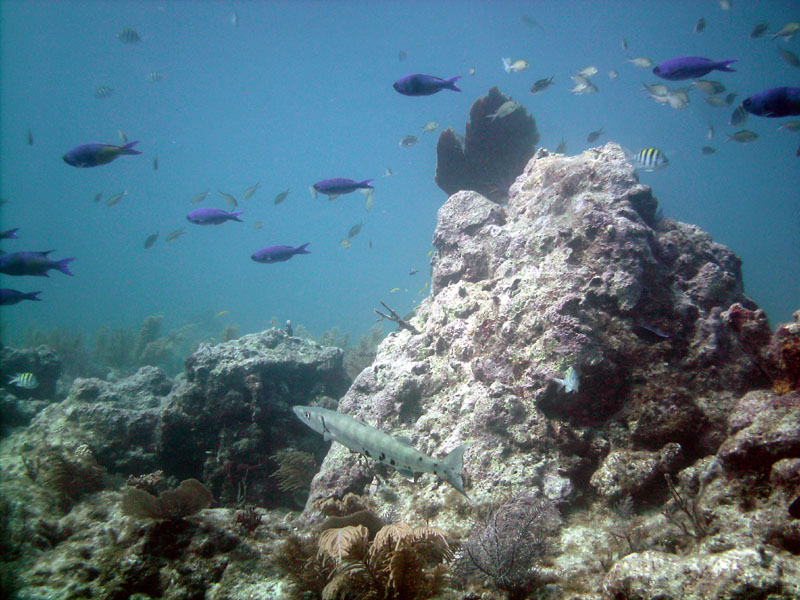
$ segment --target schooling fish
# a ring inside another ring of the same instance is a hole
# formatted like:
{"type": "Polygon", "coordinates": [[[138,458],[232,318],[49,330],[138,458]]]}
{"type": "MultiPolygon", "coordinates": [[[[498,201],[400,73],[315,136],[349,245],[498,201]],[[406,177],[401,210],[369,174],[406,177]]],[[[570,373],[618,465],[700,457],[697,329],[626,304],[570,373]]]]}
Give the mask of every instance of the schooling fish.
{"type": "Polygon", "coordinates": [[[94,167],[107,164],[111,162],[121,155],[138,155],[142,153],[132,148],[139,141],[134,141],[121,146],[99,143],[93,143],[81,145],[74,148],[67,152],[63,157],[64,162],[72,166],[79,168],[94,167]]]}
{"type": "Polygon", "coordinates": [[[674,81],[679,80],[692,79],[701,77],[715,70],[727,72],[736,72],[729,65],[739,60],[737,59],[731,59],[720,61],[715,61],[702,57],[688,56],[690,57],[680,57],[665,61],[653,68],[653,73],[661,78],[674,81]]]}
{"type": "Polygon", "coordinates": [[[467,446],[461,445],[452,450],[447,456],[441,459],[436,459],[410,446],[405,440],[394,437],[376,428],[370,426],[348,415],[319,407],[303,406],[294,406],[293,410],[301,421],[316,432],[322,434],[325,441],[333,440],[353,451],[392,467],[409,480],[416,473],[432,473],[466,496],[461,473],[463,466],[463,456],[467,446]]]}
{"type": "Polygon", "coordinates": [[[40,251],[18,252],[8,254],[0,255],[0,273],[15,276],[23,276],[27,275],[48,277],[47,271],[51,269],[56,269],[67,275],[74,275],[69,271],[68,263],[76,259],[73,258],[67,258],[59,260],[52,260],[47,257],[53,250],[41,252],[40,251]]]}
{"type": "Polygon", "coordinates": [[[426,96],[434,94],[444,89],[448,89],[452,91],[462,92],[455,84],[462,76],[456,76],[446,80],[438,77],[422,74],[411,74],[405,76],[398,80],[393,84],[393,88],[399,93],[408,96],[426,96]]]}
{"type": "Polygon", "coordinates": [[[290,189],[286,189],[275,196],[273,201],[274,205],[277,205],[285,201],[288,196],[290,192],[290,189]]]}
{"type": "Polygon", "coordinates": [[[774,118],[787,116],[800,115],[800,87],[777,87],[764,90],[745,99],[741,104],[747,112],[759,116],[774,118]]]}
{"type": "Polygon", "coordinates": [[[316,198],[318,193],[320,193],[328,196],[331,201],[340,195],[348,194],[359,189],[371,189],[374,187],[368,184],[374,179],[368,179],[361,181],[356,181],[351,179],[341,178],[330,178],[332,179],[321,180],[314,184],[311,188],[312,195],[316,198]]]}
{"type": "Polygon", "coordinates": [[[260,184],[260,182],[257,183],[247,188],[244,192],[242,197],[245,201],[250,199],[256,192],[260,184]]]}
{"type": "Polygon", "coordinates": [[[263,263],[274,263],[287,261],[297,254],[311,254],[306,248],[311,243],[305,243],[296,247],[281,245],[269,246],[261,249],[251,255],[251,259],[256,262],[263,263]]]}
{"type": "Polygon", "coordinates": [[[193,224],[204,225],[218,225],[230,220],[234,221],[243,222],[238,217],[244,212],[228,212],[221,209],[213,208],[199,208],[189,213],[185,218],[193,224]]]}
{"type": "Polygon", "coordinates": [[[43,292],[39,291],[26,293],[14,289],[2,288],[0,291],[0,305],[6,306],[16,304],[24,300],[37,301],[41,301],[41,299],[37,296],[43,292]]]}
{"type": "Polygon", "coordinates": [[[519,72],[529,68],[529,64],[527,60],[521,59],[512,62],[510,58],[506,58],[502,58],[502,62],[504,70],[508,73],[515,72],[519,72]]]}

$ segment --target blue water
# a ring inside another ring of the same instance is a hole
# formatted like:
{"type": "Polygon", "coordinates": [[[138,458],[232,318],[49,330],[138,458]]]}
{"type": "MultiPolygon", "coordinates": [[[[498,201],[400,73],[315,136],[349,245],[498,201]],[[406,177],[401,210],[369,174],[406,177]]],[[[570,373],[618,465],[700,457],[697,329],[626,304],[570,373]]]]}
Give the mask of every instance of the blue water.
{"type": "MultiPolygon", "coordinates": [[[[19,226],[21,239],[3,241],[4,251],[55,249],[55,258],[74,257],[72,278],[53,271],[49,279],[3,277],[0,286],[42,292],[44,302],[2,307],[2,326],[12,339],[30,325],[93,332],[103,326],[136,327],[146,315],[161,314],[175,327],[210,312],[231,311],[222,318],[246,332],[265,328],[273,316],[320,332],[335,326],[358,336],[375,323],[373,309],[384,299],[402,314],[423,298],[436,211],[447,198],[434,183],[437,132],[423,135],[420,127],[431,119],[462,132],[472,102],[494,85],[521,102],[536,119],[543,146],[553,150],[564,136],[569,155],[585,150],[587,132],[603,127],[606,133],[596,144],[615,141],[630,149],[656,145],[671,157],[668,169],[639,175],[653,190],[667,216],[698,225],[743,258],[746,291],[767,311],[773,324],[788,320],[800,302],[800,135],[776,130],[780,120],[751,117],[745,126],[761,136],[754,144],[723,143],[731,110],[708,107],[699,91],[691,92],[692,104],[683,112],[656,104],[640,91],[642,82],[655,83],[656,77],[627,63],[619,42],[627,38],[630,56],[650,56],[656,63],[682,54],[739,59],[736,73],[712,73],[741,99],[766,87],[800,84],[800,70],[783,63],[771,39],[747,39],[755,23],[768,21],[771,31],[800,16],[797,2],[734,2],[731,11],[722,11],[717,1],[680,2],[38,2],[1,2],[1,168],[2,230],[19,226]],[[86,142],[118,143],[121,128],[143,153],[92,169],[74,169],[60,159],[67,149],[86,142]],[[185,221],[194,194],[211,189],[205,206],[228,208],[216,190],[236,194],[246,222],[199,228],[185,221]],[[310,197],[308,185],[327,177],[375,178],[375,208],[367,213],[361,193],[330,201],[310,197]],[[403,97],[392,89],[393,81],[410,72],[463,76],[460,94],[447,91],[425,98],[403,97]],[[274,265],[257,264],[248,257],[264,245],[306,243],[312,254],[274,265]],[[596,96],[571,96],[569,75],[590,64],[598,67],[596,96]],[[501,67],[501,56],[530,61],[528,71],[506,74],[501,67]],[[556,86],[535,97],[527,93],[534,80],[556,75],[556,86]],[[143,41],[127,46],[116,38],[123,28],[136,29],[143,41]],[[347,251],[338,242],[361,220],[365,226],[347,251]],[[398,141],[408,133],[421,137],[416,147],[400,148],[398,141]],[[117,206],[105,206],[109,195],[125,190],[128,194],[117,206]],[[151,249],[143,249],[144,238],[157,230],[162,235],[151,249]],[[165,234],[185,226],[185,236],[165,244],[165,234]],[[241,203],[242,191],[259,181],[254,198],[241,203]],[[291,187],[288,201],[274,207],[273,196],[291,187]],[[93,98],[98,86],[113,87],[112,97],[93,98]],[[709,24],[701,35],[692,30],[701,15],[709,24]],[[525,25],[521,14],[536,19],[544,31],[525,25]],[[707,143],[719,151],[708,158],[698,152],[707,143]],[[704,138],[710,122],[718,132],[710,143],[704,138]],[[151,70],[164,74],[160,83],[147,80],[151,70]],[[609,82],[611,67],[621,74],[609,82]],[[29,128],[36,143],[26,144],[29,128]]],[[[782,46],[800,54],[800,36],[782,46]]]]}

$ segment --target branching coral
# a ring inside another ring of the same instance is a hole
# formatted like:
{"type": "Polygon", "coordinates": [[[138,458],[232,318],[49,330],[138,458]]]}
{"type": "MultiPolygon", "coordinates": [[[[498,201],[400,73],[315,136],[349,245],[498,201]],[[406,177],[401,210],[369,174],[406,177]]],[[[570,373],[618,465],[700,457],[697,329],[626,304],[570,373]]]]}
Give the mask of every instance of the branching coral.
{"type": "Polygon", "coordinates": [[[278,478],[278,487],[281,491],[290,492],[307,492],[310,488],[311,481],[318,469],[314,457],[309,453],[291,449],[282,449],[271,457],[278,463],[278,469],[269,476],[278,478]]]}
{"type": "Polygon", "coordinates": [[[84,495],[102,489],[104,470],[95,460],[91,450],[85,445],[81,445],[72,452],[53,447],[46,447],[35,456],[24,460],[26,471],[29,477],[49,492],[53,494],[60,509],[66,512],[84,495]]]}
{"type": "Polygon", "coordinates": [[[509,599],[526,598],[530,591],[537,588],[536,565],[549,550],[551,542],[561,523],[560,516],[552,501],[535,498],[524,491],[489,513],[484,523],[476,526],[463,547],[463,554],[458,564],[467,571],[478,571],[490,577],[498,588],[506,592],[509,599]]]}

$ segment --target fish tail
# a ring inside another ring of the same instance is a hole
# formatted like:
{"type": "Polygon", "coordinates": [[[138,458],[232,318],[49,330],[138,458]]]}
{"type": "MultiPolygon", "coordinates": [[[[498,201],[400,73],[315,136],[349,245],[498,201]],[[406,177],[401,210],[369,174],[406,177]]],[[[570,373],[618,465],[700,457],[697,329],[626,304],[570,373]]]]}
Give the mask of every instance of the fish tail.
{"type": "Polygon", "coordinates": [[[729,72],[737,72],[733,69],[728,66],[739,60],[737,59],[732,59],[723,61],[717,63],[716,69],[720,71],[729,72]]]}
{"type": "Polygon", "coordinates": [[[141,154],[141,152],[133,149],[134,145],[139,143],[138,141],[134,141],[126,144],[120,147],[120,154],[125,154],[136,155],[141,154]]]}
{"type": "Polygon", "coordinates": [[[19,239],[19,236],[16,235],[16,232],[20,229],[18,228],[14,228],[10,230],[9,230],[5,233],[5,237],[8,239],[19,239]]]}
{"type": "Polygon", "coordinates": [[[39,291],[34,291],[36,292],[31,292],[24,295],[24,298],[28,300],[37,301],[41,301],[43,300],[37,296],[43,292],[39,291]]]}
{"type": "Polygon", "coordinates": [[[306,249],[310,242],[307,242],[298,247],[295,253],[298,254],[311,254],[309,253],[311,252],[306,249]]]}
{"type": "Polygon", "coordinates": [[[240,212],[235,212],[229,213],[229,219],[235,221],[242,222],[242,220],[238,218],[239,216],[243,214],[244,211],[238,211],[240,212]]]}
{"type": "Polygon", "coordinates": [[[511,63],[510,58],[507,58],[503,57],[502,60],[504,70],[508,73],[512,72],[511,71],[511,63]]]}
{"type": "Polygon", "coordinates": [[[456,81],[457,81],[463,77],[459,75],[446,80],[444,87],[451,90],[459,92],[463,91],[455,85],[456,81]]]}
{"type": "Polygon", "coordinates": [[[61,260],[57,261],[55,268],[65,274],[71,276],[74,274],[69,271],[68,264],[76,258],[66,258],[61,260]]]}
{"type": "Polygon", "coordinates": [[[369,185],[373,180],[374,179],[367,179],[360,182],[356,185],[360,188],[369,189],[373,189],[373,186],[369,185]]]}

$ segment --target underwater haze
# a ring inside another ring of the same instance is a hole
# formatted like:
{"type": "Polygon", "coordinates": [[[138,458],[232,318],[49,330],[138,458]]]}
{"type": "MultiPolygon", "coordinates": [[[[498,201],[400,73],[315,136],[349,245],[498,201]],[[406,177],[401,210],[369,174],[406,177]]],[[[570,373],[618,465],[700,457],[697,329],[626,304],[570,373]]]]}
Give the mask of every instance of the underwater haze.
{"type": "Polygon", "coordinates": [[[0,309],[4,343],[28,329],[65,327],[91,334],[103,327],[132,327],[156,313],[176,327],[212,313],[246,331],[263,330],[274,316],[318,333],[334,327],[358,336],[373,326],[381,299],[403,316],[427,295],[431,244],[437,211],[447,198],[434,182],[437,137],[448,126],[463,134],[471,104],[494,86],[519,101],[536,120],[541,146],[554,151],[563,138],[571,155],[611,141],[633,151],[656,146],[670,158],[667,168],[638,175],[654,191],[664,215],[699,226],[743,259],[745,291],[768,313],[772,325],[787,321],[800,303],[800,133],[777,129],[789,120],[750,116],[742,127],[728,126],[731,111],[745,98],[770,86],[800,86],[800,70],[780,55],[778,48],[800,55],[800,38],[748,37],[757,23],[766,22],[771,32],[800,16],[797,1],[749,2],[734,0],[728,11],[716,0],[679,2],[150,2],[4,1],[0,4],[1,230],[19,228],[18,239],[2,240],[3,251],[54,250],[52,258],[74,257],[71,277],[53,270],[49,278],[1,276],[0,287],[41,292],[42,303],[27,301],[0,309]],[[689,106],[681,111],[652,101],[641,84],[669,83],[626,61],[647,56],[656,64],[681,55],[737,60],[734,74],[715,71],[707,75],[738,95],[733,105],[711,107],[700,90],[691,89],[689,106]],[[61,159],[71,148],[93,142],[120,144],[120,130],[142,152],[93,168],[74,168],[61,159]],[[374,180],[374,206],[369,212],[359,191],[330,200],[308,193],[313,182],[336,177],[374,180]],[[424,98],[399,95],[391,84],[411,72],[454,78],[462,93],[446,90],[424,98]],[[203,226],[188,222],[185,215],[200,206],[232,210],[218,191],[235,195],[242,221],[203,226]],[[264,246],[308,244],[309,253],[274,264],[255,263],[250,256],[264,246]],[[570,75],[593,64],[597,94],[572,95],[570,75]],[[501,58],[524,59],[531,66],[518,72],[505,72],[501,58]],[[554,75],[555,85],[535,96],[528,91],[536,80],[554,75]],[[725,140],[740,128],[759,135],[753,144],[725,140]],[[419,142],[406,148],[398,142],[412,134],[419,142]],[[601,128],[604,133],[590,145],[586,135],[601,128]],[[364,227],[344,245],[351,228],[361,222],[364,227]],[[289,188],[288,198],[276,206],[274,196],[289,188]],[[210,191],[203,204],[191,204],[192,197],[210,191]],[[127,193],[111,207],[107,200],[121,191],[127,193]],[[183,236],[165,242],[169,233],[183,228],[183,236]],[[701,16],[708,24],[702,32],[693,31],[701,16]],[[251,198],[243,200],[244,190],[259,184],[251,198]],[[422,133],[430,120],[439,123],[435,131],[422,133]],[[144,241],[154,232],[160,235],[148,249],[144,241]]]}

